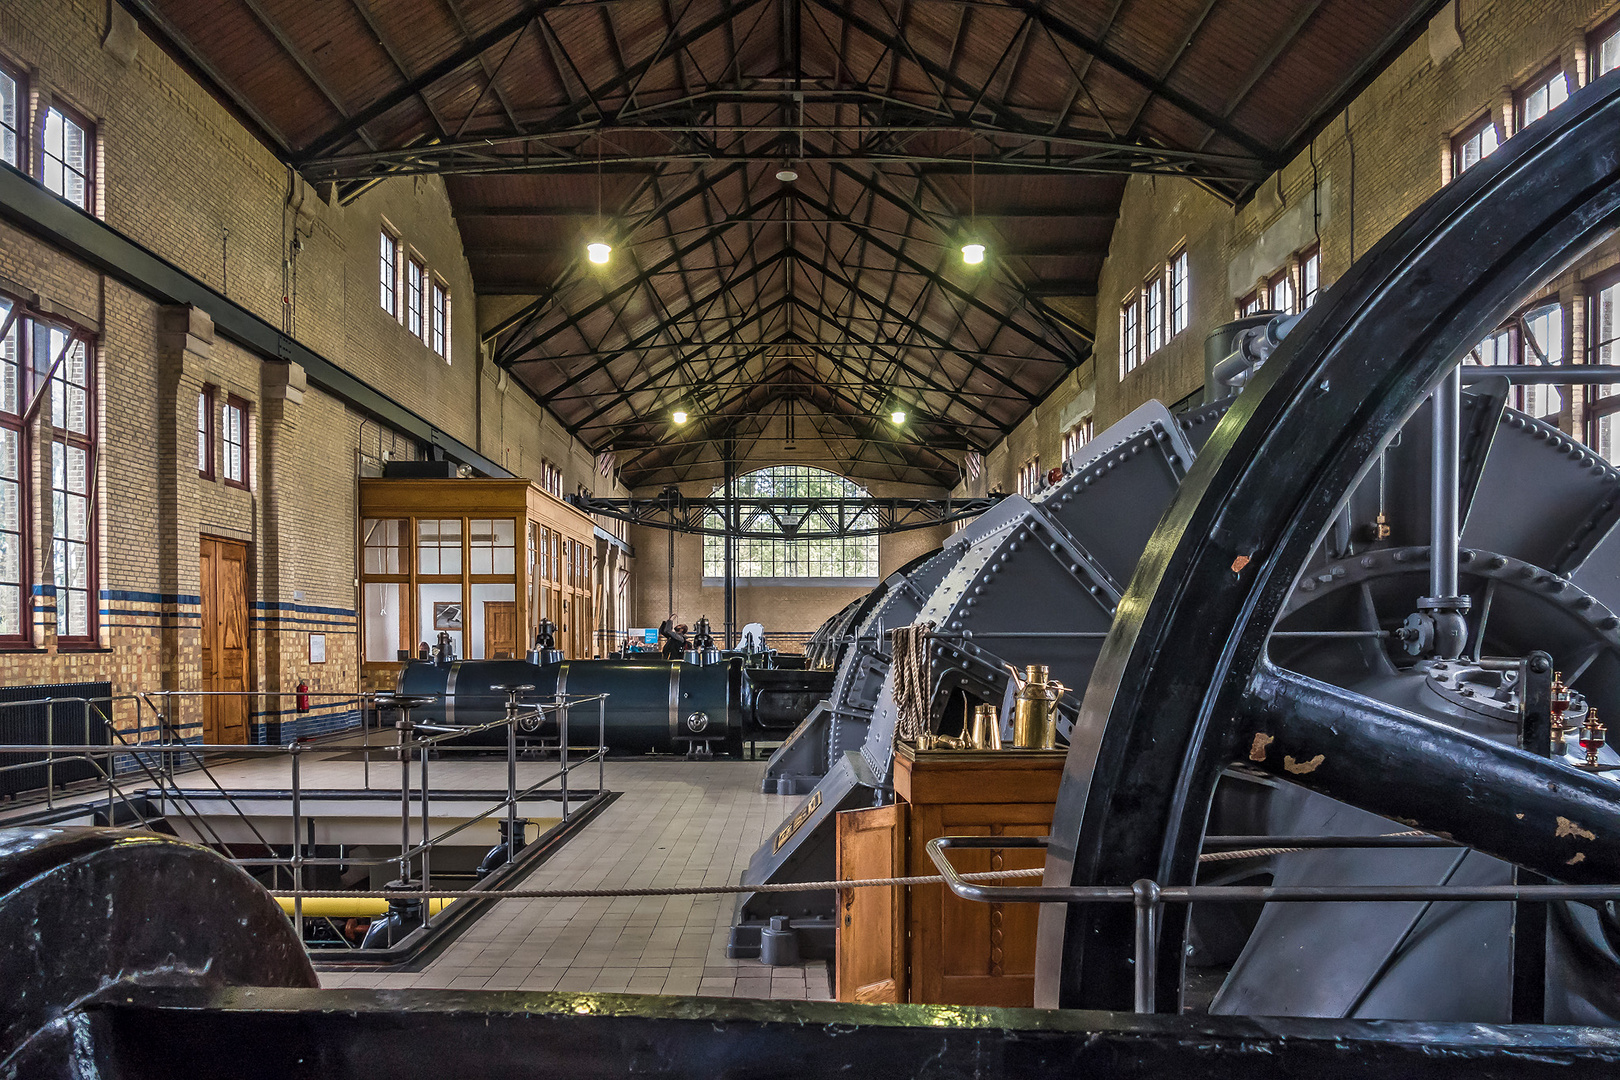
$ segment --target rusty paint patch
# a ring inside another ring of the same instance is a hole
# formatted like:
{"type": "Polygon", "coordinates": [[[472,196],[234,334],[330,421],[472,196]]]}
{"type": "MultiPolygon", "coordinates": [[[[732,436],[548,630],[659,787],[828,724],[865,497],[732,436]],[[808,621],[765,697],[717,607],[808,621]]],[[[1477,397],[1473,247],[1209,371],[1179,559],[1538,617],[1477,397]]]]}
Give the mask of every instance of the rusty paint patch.
{"type": "Polygon", "coordinates": [[[1558,816],[1555,837],[1561,838],[1566,837],[1576,837],[1589,840],[1596,840],[1595,833],[1585,828],[1565,817],[1558,816]]]}
{"type": "Polygon", "coordinates": [[[1234,560],[1231,567],[1232,571],[1236,574],[1240,573],[1251,561],[1250,557],[1246,555],[1239,555],[1234,560]]]}
{"type": "Polygon", "coordinates": [[[1566,865],[1575,865],[1584,861],[1586,857],[1584,852],[1578,852],[1567,861],[1566,860],[1566,865]]]}
{"type": "Polygon", "coordinates": [[[1249,754],[1249,759],[1256,762],[1262,762],[1266,759],[1267,747],[1274,741],[1275,737],[1268,734],[1256,733],[1253,740],[1249,754]]]}
{"type": "Polygon", "coordinates": [[[1325,755],[1319,754],[1304,762],[1296,762],[1292,756],[1284,756],[1284,769],[1291,774],[1305,774],[1313,772],[1325,762],[1325,755]]]}

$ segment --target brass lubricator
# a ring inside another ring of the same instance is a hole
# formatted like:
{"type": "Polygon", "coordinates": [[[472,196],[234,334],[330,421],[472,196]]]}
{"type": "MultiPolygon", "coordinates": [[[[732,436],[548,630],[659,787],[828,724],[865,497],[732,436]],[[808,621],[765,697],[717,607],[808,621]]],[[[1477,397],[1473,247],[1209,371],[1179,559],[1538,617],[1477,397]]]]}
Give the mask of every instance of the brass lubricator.
{"type": "Polygon", "coordinates": [[[1006,664],[1016,686],[1013,732],[1013,747],[1020,749],[1055,749],[1056,727],[1056,704],[1068,690],[1060,683],[1049,681],[1049,668],[1045,665],[1027,665],[1023,677],[1012,665],[1006,664]]]}
{"type": "Polygon", "coordinates": [[[1391,535],[1391,528],[1384,513],[1380,512],[1376,517],[1372,529],[1373,539],[1377,541],[1388,540],[1391,535]]]}
{"type": "Polygon", "coordinates": [[[974,749],[989,750],[1001,750],[1000,721],[997,708],[993,705],[982,704],[975,707],[974,714],[971,722],[969,738],[974,749]]]}
{"type": "Polygon", "coordinates": [[[1599,763],[1598,758],[1599,752],[1606,743],[1606,726],[1598,718],[1594,708],[1589,707],[1584,725],[1581,730],[1579,744],[1585,753],[1586,757],[1582,767],[1589,770],[1597,771],[1605,769],[1599,763]]]}
{"type": "Polygon", "coordinates": [[[1560,671],[1555,671],[1551,686],[1549,699],[1551,720],[1550,729],[1551,755],[1556,758],[1564,757],[1567,753],[1565,715],[1571,704],[1571,694],[1569,688],[1563,683],[1560,671]]]}

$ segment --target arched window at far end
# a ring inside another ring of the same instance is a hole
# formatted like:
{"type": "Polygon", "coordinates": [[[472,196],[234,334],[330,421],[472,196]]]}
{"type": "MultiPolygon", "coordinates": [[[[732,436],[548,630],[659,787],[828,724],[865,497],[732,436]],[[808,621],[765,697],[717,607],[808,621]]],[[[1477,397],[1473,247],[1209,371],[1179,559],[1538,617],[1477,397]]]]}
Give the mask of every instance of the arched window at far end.
{"type": "MultiPolygon", "coordinates": [[[[827,537],[794,540],[743,538],[736,543],[736,579],[754,584],[874,585],[879,575],[877,536],[827,537]]],[[[735,479],[737,499],[868,498],[868,492],[862,486],[831,472],[809,466],[783,465],[756,470],[735,479]]],[[[724,539],[720,536],[705,534],[703,568],[706,585],[723,584],[725,573],[724,539]]],[[[742,531],[769,529],[772,523],[765,514],[743,508],[742,531]]],[[[854,528],[871,528],[876,518],[869,509],[853,520],[854,528]]],[[[725,525],[720,513],[710,513],[704,522],[707,528],[720,529],[725,525]]],[[[825,523],[813,517],[802,526],[806,532],[825,531],[825,523]]],[[[717,500],[726,494],[722,484],[711,493],[717,500]]]]}

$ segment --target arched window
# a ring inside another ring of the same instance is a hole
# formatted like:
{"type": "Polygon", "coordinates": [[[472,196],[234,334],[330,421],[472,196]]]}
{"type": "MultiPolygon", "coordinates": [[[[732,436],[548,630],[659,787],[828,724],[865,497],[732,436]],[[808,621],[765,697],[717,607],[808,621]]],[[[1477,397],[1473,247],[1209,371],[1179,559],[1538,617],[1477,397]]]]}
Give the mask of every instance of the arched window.
{"type": "MultiPolygon", "coordinates": [[[[875,584],[878,574],[878,544],[876,535],[843,538],[823,537],[800,540],[741,539],[737,544],[735,574],[738,579],[762,582],[788,580],[818,579],[826,583],[875,584]]],[[[831,472],[807,466],[785,465],[761,469],[736,478],[736,498],[867,498],[869,493],[862,487],[831,472]]],[[[705,534],[703,570],[707,585],[723,583],[726,568],[723,537],[705,534]]],[[[708,528],[724,529],[723,517],[711,512],[704,521],[708,528]]],[[[802,524],[808,534],[825,527],[813,518],[802,524]]],[[[858,527],[876,519],[869,510],[854,522],[858,527]]],[[[712,492],[716,499],[725,496],[723,484],[712,492]]],[[[769,519],[761,516],[760,528],[769,527],[769,519]]]]}

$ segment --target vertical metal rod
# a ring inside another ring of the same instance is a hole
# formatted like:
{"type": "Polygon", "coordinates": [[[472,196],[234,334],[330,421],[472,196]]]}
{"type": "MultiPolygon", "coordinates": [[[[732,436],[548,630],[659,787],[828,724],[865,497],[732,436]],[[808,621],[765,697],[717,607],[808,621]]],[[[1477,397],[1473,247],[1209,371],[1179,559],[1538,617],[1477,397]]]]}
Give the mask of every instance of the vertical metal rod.
{"type": "Polygon", "coordinates": [[[1430,596],[1437,598],[1458,597],[1459,484],[1460,464],[1460,408],[1461,374],[1459,365],[1452,368],[1436,387],[1432,395],[1431,531],[1430,596]]]}
{"type": "Polygon", "coordinates": [[[399,756],[401,764],[401,849],[399,863],[399,881],[403,884],[410,881],[408,853],[410,846],[410,823],[409,804],[410,782],[410,760],[408,743],[410,724],[407,710],[401,720],[397,721],[396,726],[399,732],[399,756]]]}
{"type": "Polygon", "coordinates": [[[428,740],[424,740],[419,744],[420,752],[420,790],[422,842],[423,848],[421,855],[423,899],[422,912],[422,924],[425,930],[431,923],[429,892],[430,886],[431,864],[428,767],[431,744],[428,740]]]}
{"type": "Polygon", "coordinates": [[[372,713],[376,711],[374,700],[368,702],[366,698],[361,697],[361,708],[363,739],[363,788],[369,791],[369,751],[370,747],[369,736],[370,719],[367,715],[368,705],[372,713]]]}
{"type": "MultiPolygon", "coordinates": [[[[54,753],[48,749],[46,757],[47,777],[47,808],[54,807],[54,753]]],[[[46,742],[48,747],[54,747],[55,738],[54,715],[54,699],[46,701],[47,723],[46,742]]],[[[109,827],[113,823],[109,817],[109,827]]]]}
{"type": "MultiPolygon", "coordinates": [[[[1511,986],[1510,1023],[1544,1023],[1546,1018],[1546,983],[1548,906],[1545,902],[1521,901],[1513,904],[1511,930],[1511,986]]],[[[1540,757],[1551,757],[1551,719],[1553,664],[1550,654],[1536,650],[1525,657],[1520,664],[1520,725],[1519,740],[1521,748],[1540,757]]],[[[1515,866],[1513,883],[1521,885],[1547,884],[1547,877],[1515,866]]]]}
{"type": "Polygon", "coordinates": [[[1156,978],[1159,898],[1160,888],[1156,882],[1145,879],[1133,883],[1135,918],[1134,1010],[1138,1014],[1154,1012],[1156,1003],[1156,978]]]}
{"type": "Polygon", "coordinates": [[[605,705],[606,695],[600,695],[598,699],[599,705],[599,742],[597,750],[598,770],[599,774],[598,785],[598,795],[605,789],[605,705]]]}
{"type": "Polygon", "coordinates": [[[507,714],[507,767],[508,777],[507,800],[507,829],[506,860],[509,865],[514,859],[517,848],[516,841],[517,815],[516,801],[517,793],[516,770],[516,693],[509,695],[507,714]]]}
{"type": "Polygon", "coordinates": [[[301,812],[300,769],[300,748],[296,742],[288,745],[288,751],[291,756],[291,794],[292,816],[292,874],[294,894],[294,922],[298,938],[303,942],[303,921],[302,902],[303,880],[303,832],[301,812]]]}
{"type": "Polygon", "coordinates": [[[569,759],[569,709],[564,696],[560,715],[561,757],[560,769],[561,777],[562,819],[567,822],[569,815],[569,791],[568,787],[569,759]]]}

